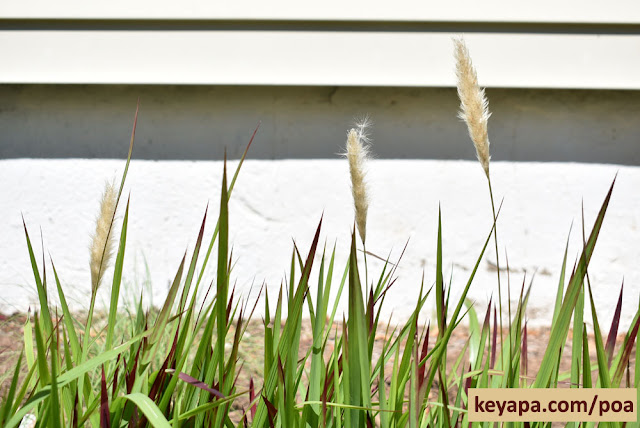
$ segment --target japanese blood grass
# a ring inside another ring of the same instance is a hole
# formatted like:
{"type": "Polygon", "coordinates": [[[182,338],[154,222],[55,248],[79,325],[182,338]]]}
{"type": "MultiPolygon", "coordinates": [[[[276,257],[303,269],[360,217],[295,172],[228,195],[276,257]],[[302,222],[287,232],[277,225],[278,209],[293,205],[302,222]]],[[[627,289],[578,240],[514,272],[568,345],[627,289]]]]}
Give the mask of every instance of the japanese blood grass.
{"type": "MultiPolygon", "coordinates": [[[[564,383],[576,387],[638,386],[640,370],[636,369],[632,378],[629,366],[640,323],[638,312],[616,353],[615,349],[620,313],[617,309],[606,342],[602,338],[587,271],[612,193],[613,183],[589,234],[585,235],[583,253],[566,282],[567,250],[562,261],[550,340],[537,375],[527,361],[528,337],[525,316],[530,290],[523,284],[505,339],[500,338],[495,305],[490,304],[481,323],[472,304],[465,305],[470,287],[494,231],[495,220],[458,298],[451,297],[452,281],[445,281],[443,266],[442,215],[437,220],[436,269],[431,288],[422,286],[407,323],[380,327],[381,306],[394,282],[398,263],[386,262],[372,283],[363,283],[354,229],[349,257],[340,264],[335,249],[321,248],[321,220],[305,257],[294,245],[287,288],[281,286],[275,302],[265,294],[262,347],[262,377],[254,372],[248,385],[238,380],[241,350],[253,309],[229,288],[232,260],[229,254],[229,202],[246,150],[229,185],[225,161],[221,188],[217,223],[204,256],[201,252],[208,215],[206,211],[192,253],[182,258],[164,304],[156,311],[144,311],[141,298],[132,317],[123,317],[119,302],[128,220],[128,207],[122,220],[112,288],[112,304],[104,324],[98,317],[79,318],[69,311],[54,261],[49,260],[60,302],[60,313],[49,308],[45,259],[39,266],[25,225],[25,236],[41,305],[39,313],[26,319],[23,350],[10,377],[10,386],[0,405],[0,426],[15,427],[30,413],[41,427],[93,426],[98,427],[237,427],[384,427],[467,426],[467,389],[475,387],[555,387],[564,383]],[[469,317],[468,340],[458,355],[446,355],[451,338],[465,316],[469,317]],[[206,291],[208,296],[201,305],[197,303],[210,254],[217,243],[217,271],[206,291]],[[430,336],[430,325],[418,322],[429,294],[435,292],[437,336],[430,336]],[[582,317],[587,295],[594,327],[596,361],[590,359],[587,327],[582,317]],[[559,369],[572,321],[571,371],[564,373],[559,369]],[[313,346],[300,356],[300,350],[303,323],[310,326],[313,346]],[[337,304],[346,288],[349,311],[340,319],[337,304]],[[239,414],[231,412],[240,400],[244,405],[239,414]],[[375,348],[376,337],[383,337],[380,349],[375,348]]],[[[493,426],[476,422],[473,426],[493,426]]]]}

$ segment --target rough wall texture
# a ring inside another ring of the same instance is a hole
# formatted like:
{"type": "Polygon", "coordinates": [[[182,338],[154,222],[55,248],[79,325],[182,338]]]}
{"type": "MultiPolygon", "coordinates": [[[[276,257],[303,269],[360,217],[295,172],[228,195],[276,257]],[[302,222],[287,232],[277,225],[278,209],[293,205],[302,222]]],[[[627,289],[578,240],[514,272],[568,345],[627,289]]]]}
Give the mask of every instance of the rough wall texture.
{"type": "MultiPolygon", "coordinates": [[[[581,204],[584,200],[586,225],[589,230],[613,177],[618,172],[616,187],[589,273],[603,324],[610,320],[621,282],[625,279],[624,321],[628,323],[637,305],[640,280],[637,261],[640,257],[640,168],[590,164],[493,162],[492,167],[496,198],[505,200],[499,220],[500,249],[509,255],[512,294],[517,295],[523,283],[533,282],[529,314],[531,324],[548,324],[567,236],[573,221],[568,263],[572,265],[581,248],[581,204]]],[[[453,276],[453,295],[462,291],[492,224],[486,181],[477,161],[375,160],[370,165],[371,200],[367,249],[395,261],[409,239],[408,246],[386,309],[399,319],[408,316],[419,289],[423,272],[428,287],[434,280],[438,203],[442,206],[446,277],[453,276]]],[[[347,168],[343,160],[251,160],[244,165],[230,206],[232,250],[236,261],[232,277],[243,295],[255,296],[256,289],[264,280],[272,293],[277,290],[289,268],[293,239],[306,252],[320,217],[324,216],[322,239],[330,249],[336,242],[338,272],[346,259],[353,218],[347,168]]],[[[34,241],[39,248],[39,230],[41,226],[46,254],[51,254],[74,308],[86,307],[89,288],[88,243],[104,181],[119,175],[123,161],[87,160],[0,160],[0,182],[5,183],[0,194],[0,236],[4,237],[0,250],[1,311],[23,310],[37,302],[20,218],[22,212],[34,241]]],[[[205,236],[209,238],[216,219],[222,163],[218,161],[132,161],[130,172],[131,207],[124,291],[128,298],[135,297],[149,280],[155,305],[159,304],[186,249],[193,247],[207,201],[211,201],[209,223],[205,236]]],[[[482,262],[470,295],[481,306],[497,294],[494,250],[490,249],[482,262]]],[[[380,271],[381,264],[370,258],[369,265],[372,277],[380,271]]],[[[104,303],[108,302],[109,271],[103,290],[104,303]]],[[[216,276],[210,270],[205,278],[207,284],[216,276]]]]}

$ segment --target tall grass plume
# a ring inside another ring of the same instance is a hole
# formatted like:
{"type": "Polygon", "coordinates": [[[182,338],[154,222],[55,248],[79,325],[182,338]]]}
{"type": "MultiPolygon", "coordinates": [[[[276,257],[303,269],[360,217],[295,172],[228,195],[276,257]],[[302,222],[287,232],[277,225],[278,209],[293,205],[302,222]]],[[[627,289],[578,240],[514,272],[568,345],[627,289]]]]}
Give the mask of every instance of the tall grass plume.
{"type": "Polygon", "coordinates": [[[117,191],[112,183],[107,182],[101,200],[99,212],[96,221],[96,228],[91,240],[90,251],[90,266],[91,274],[92,294],[96,293],[101,281],[103,275],[113,255],[114,242],[112,230],[113,221],[117,203],[117,191]]]}
{"type": "MultiPolygon", "coordinates": [[[[477,156],[487,177],[494,225],[494,237],[496,264],[496,270],[498,290],[498,299],[500,318],[500,332],[501,344],[503,341],[503,324],[502,295],[500,271],[500,263],[497,224],[497,216],[489,169],[490,157],[488,133],[488,120],[491,115],[488,108],[488,102],[484,90],[479,87],[476,71],[474,67],[467,47],[463,39],[454,39],[454,52],[456,63],[457,89],[461,104],[459,116],[467,125],[470,137],[476,149],[477,156]]],[[[509,307],[508,319],[511,319],[510,289],[508,285],[507,292],[509,307]]],[[[501,364],[505,364],[504,359],[510,359],[501,352],[501,364]]]]}
{"type": "Polygon", "coordinates": [[[364,119],[356,124],[356,127],[349,130],[347,135],[346,150],[346,155],[349,165],[352,193],[354,201],[355,215],[356,224],[360,237],[364,245],[366,238],[366,229],[367,215],[369,202],[367,189],[365,165],[369,157],[369,140],[365,130],[369,125],[368,119],[364,119]]]}
{"type": "Polygon", "coordinates": [[[461,102],[459,116],[467,125],[470,137],[475,147],[477,156],[488,178],[489,176],[489,162],[490,160],[488,132],[488,120],[491,114],[488,108],[488,101],[485,95],[485,91],[479,87],[476,71],[474,67],[464,40],[460,39],[454,39],[457,83],[457,90],[461,102]]]}

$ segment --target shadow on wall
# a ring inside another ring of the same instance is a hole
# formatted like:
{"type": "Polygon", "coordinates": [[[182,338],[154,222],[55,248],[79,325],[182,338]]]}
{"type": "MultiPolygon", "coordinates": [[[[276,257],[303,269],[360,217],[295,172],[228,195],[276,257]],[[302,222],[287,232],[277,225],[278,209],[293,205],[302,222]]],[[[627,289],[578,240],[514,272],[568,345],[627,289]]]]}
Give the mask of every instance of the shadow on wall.
{"type": "MultiPolygon", "coordinates": [[[[137,98],[142,99],[134,157],[138,159],[212,160],[222,158],[225,146],[230,158],[239,157],[257,123],[261,121],[259,136],[250,156],[255,159],[314,158],[333,158],[342,150],[347,131],[354,119],[368,114],[374,120],[371,132],[377,158],[472,159],[476,155],[466,135],[466,126],[457,119],[458,99],[453,88],[431,88],[188,86],[6,85],[0,87],[0,158],[124,158],[137,98]]],[[[640,165],[640,91],[541,90],[537,89],[487,89],[492,115],[489,129],[493,160],[524,161],[567,161],[640,165]]]]}

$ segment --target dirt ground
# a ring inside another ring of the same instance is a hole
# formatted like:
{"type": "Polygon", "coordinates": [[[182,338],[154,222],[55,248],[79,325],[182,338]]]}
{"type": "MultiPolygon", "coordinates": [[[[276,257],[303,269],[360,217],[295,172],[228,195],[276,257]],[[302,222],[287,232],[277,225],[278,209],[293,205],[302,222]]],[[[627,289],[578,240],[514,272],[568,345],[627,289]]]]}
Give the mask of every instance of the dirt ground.
{"type": "Polygon", "coordinates": [[[0,313],[0,393],[4,393],[5,388],[10,381],[10,377],[6,382],[5,380],[6,376],[11,376],[16,361],[19,356],[24,341],[23,336],[23,328],[26,318],[24,315],[19,315],[7,316],[0,313]]]}
{"type": "MultiPolygon", "coordinates": [[[[4,394],[8,388],[15,363],[22,349],[23,337],[23,328],[26,318],[25,314],[19,314],[8,316],[0,314],[0,396],[4,394]]],[[[238,379],[238,385],[240,389],[247,388],[251,377],[256,381],[256,388],[260,388],[262,373],[262,353],[263,327],[260,321],[252,321],[241,343],[240,358],[243,367],[238,379]]],[[[528,328],[528,349],[527,353],[528,365],[528,372],[533,378],[542,360],[550,332],[549,328],[528,328]]],[[[463,327],[459,327],[454,332],[447,349],[449,366],[455,362],[467,339],[467,330],[463,327]]],[[[304,356],[312,343],[312,333],[308,323],[303,323],[300,347],[300,356],[304,356]]],[[[242,397],[234,403],[233,412],[235,417],[239,417],[247,407],[249,403],[248,397],[242,397]]],[[[562,370],[570,370],[570,363],[568,356],[570,352],[570,342],[568,341],[561,366],[562,370]]],[[[378,328],[382,333],[377,336],[373,354],[379,355],[384,337],[384,328],[378,328]]],[[[433,339],[429,342],[434,343],[436,332],[432,332],[433,339]]],[[[331,340],[326,346],[333,347],[331,340]]],[[[391,367],[386,371],[390,373],[391,367]]],[[[591,355],[594,360],[596,355],[591,355]]],[[[591,351],[595,348],[590,346],[591,351]]]]}

